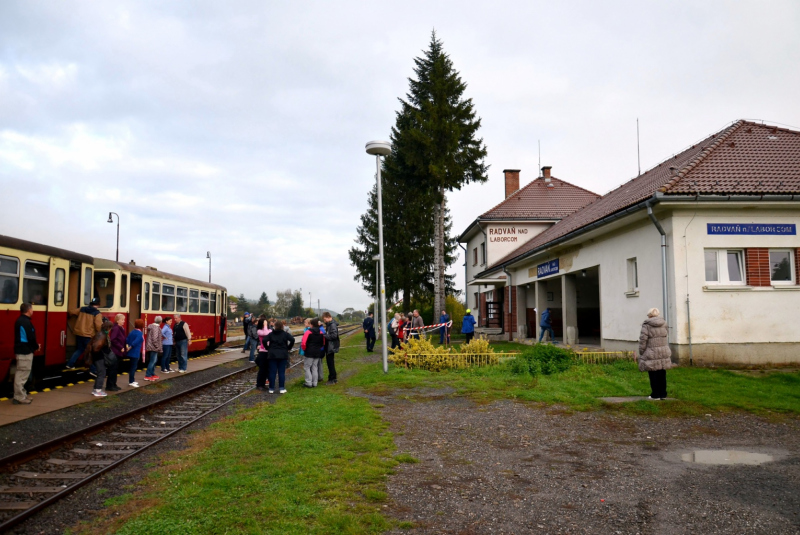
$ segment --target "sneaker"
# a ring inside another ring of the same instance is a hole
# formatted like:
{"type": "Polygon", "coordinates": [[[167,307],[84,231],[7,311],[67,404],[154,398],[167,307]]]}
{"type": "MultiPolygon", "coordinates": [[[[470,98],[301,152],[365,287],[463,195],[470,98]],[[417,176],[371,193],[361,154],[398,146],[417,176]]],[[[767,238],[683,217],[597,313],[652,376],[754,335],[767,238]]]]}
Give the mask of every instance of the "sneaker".
{"type": "Polygon", "coordinates": [[[32,399],[30,398],[26,398],[22,400],[13,399],[13,404],[30,404],[32,403],[32,399]]]}
{"type": "Polygon", "coordinates": [[[245,351],[246,350],[242,349],[241,353],[245,353],[245,351]]]}
{"type": "Polygon", "coordinates": [[[138,382],[131,382],[133,383],[129,383],[129,387],[133,387],[135,388],[139,387],[139,386],[138,382]]]}
{"type": "Polygon", "coordinates": [[[280,394],[284,394],[287,393],[287,390],[284,388],[280,389],[279,392],[280,394]]]}
{"type": "Polygon", "coordinates": [[[155,375],[153,375],[148,378],[147,377],[145,378],[151,381],[154,381],[159,379],[159,376],[155,375]]]}
{"type": "Polygon", "coordinates": [[[651,396],[648,396],[648,400],[661,400],[665,398],[663,398],[655,397],[651,396]]]}
{"type": "Polygon", "coordinates": [[[274,394],[274,390],[270,389],[268,390],[269,394],[274,394]]]}
{"type": "Polygon", "coordinates": [[[74,370],[75,368],[75,366],[70,366],[68,365],[63,369],[68,370],[74,370]]]}
{"type": "Polygon", "coordinates": [[[330,380],[325,384],[328,386],[332,386],[338,383],[337,382],[336,380],[330,380]]]}
{"type": "Polygon", "coordinates": [[[313,388],[313,385],[309,385],[304,383],[303,386],[306,388],[313,388]]]}
{"type": "Polygon", "coordinates": [[[92,394],[96,397],[106,397],[107,395],[107,393],[101,390],[93,390],[92,394]]]}
{"type": "Polygon", "coordinates": [[[113,387],[108,388],[107,386],[106,391],[119,391],[123,390],[121,388],[117,386],[113,386],[113,387]]]}
{"type": "Polygon", "coordinates": [[[178,370],[180,374],[181,373],[186,373],[187,370],[178,370]]]}
{"type": "Polygon", "coordinates": [[[264,391],[267,390],[266,387],[262,386],[256,386],[256,389],[260,391],[264,391]]]}

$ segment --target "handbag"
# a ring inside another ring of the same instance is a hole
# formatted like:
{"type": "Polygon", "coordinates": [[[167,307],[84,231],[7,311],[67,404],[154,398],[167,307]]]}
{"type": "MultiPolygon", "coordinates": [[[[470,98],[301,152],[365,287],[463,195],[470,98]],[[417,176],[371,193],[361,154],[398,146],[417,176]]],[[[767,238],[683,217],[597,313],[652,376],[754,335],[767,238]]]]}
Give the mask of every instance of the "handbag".
{"type": "Polygon", "coordinates": [[[107,368],[112,368],[118,366],[118,357],[113,352],[109,350],[105,350],[103,355],[103,359],[105,364],[107,368]]]}

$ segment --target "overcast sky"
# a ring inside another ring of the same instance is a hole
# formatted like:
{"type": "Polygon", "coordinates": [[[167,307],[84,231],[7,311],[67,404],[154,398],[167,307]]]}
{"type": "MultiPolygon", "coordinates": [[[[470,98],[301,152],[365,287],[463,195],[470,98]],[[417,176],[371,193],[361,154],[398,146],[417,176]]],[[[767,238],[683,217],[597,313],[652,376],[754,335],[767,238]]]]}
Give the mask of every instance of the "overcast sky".
{"type": "MultiPolygon", "coordinates": [[[[537,139],[542,141],[542,164],[553,166],[553,175],[602,194],[636,174],[636,117],[640,118],[642,168],[647,168],[736,119],[749,118],[800,126],[800,3],[795,1],[653,2],[304,2],[300,1],[152,2],[137,1],[51,2],[1,0],[0,15],[0,233],[107,258],[115,256],[115,226],[106,222],[110,210],[121,215],[120,259],[204,280],[207,276],[206,250],[212,254],[213,281],[252,298],[284,288],[301,288],[328,309],[364,308],[371,300],[354,280],[347,255],[374,179],[374,160],[363,152],[366,141],[388,138],[400,97],[406,93],[414,59],[424,51],[434,28],[461,74],[484,124],[480,134],[487,144],[490,181],[471,186],[449,197],[458,234],[478,215],[503,199],[503,168],[520,168],[522,185],[538,175],[537,139]]],[[[463,286],[462,259],[452,269],[463,286]]]]}

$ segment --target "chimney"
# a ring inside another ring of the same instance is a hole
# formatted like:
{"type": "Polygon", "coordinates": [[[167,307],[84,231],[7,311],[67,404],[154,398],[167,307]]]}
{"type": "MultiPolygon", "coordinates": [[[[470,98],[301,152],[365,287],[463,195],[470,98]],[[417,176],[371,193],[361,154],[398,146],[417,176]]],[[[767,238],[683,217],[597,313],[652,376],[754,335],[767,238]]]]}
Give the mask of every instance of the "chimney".
{"type": "Polygon", "coordinates": [[[551,176],[551,172],[552,166],[543,166],[541,169],[543,178],[544,178],[546,182],[550,182],[551,176]]]}
{"type": "Polygon", "coordinates": [[[520,189],[520,181],[519,177],[520,171],[519,169],[507,169],[503,171],[505,176],[505,198],[507,198],[516,191],[520,189]]]}

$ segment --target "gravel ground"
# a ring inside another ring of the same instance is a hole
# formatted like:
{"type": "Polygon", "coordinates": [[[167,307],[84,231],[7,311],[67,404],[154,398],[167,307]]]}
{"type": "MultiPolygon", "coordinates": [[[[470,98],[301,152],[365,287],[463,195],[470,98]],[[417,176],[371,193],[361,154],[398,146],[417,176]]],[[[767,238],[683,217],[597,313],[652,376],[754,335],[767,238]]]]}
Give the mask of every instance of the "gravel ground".
{"type": "Polygon", "coordinates": [[[683,533],[772,534],[800,534],[800,421],[791,419],[773,422],[747,414],[709,415],[702,418],[647,418],[616,416],[600,412],[578,413],[506,401],[479,406],[446,390],[402,392],[403,398],[390,396],[372,397],[396,433],[397,450],[418,457],[420,464],[404,464],[390,480],[388,513],[399,519],[413,522],[416,528],[392,533],[507,533],[676,534],[683,533]],[[758,466],[709,466],[682,462],[681,454],[699,449],[733,449],[772,454],[776,461],[758,466]]]}
{"type": "MultiPolygon", "coordinates": [[[[102,476],[88,485],[78,490],[63,500],[9,531],[13,535],[31,535],[60,534],[69,529],[80,534],[80,522],[92,519],[104,506],[105,501],[118,496],[135,491],[140,481],[152,468],[154,460],[165,455],[174,454],[184,448],[191,434],[205,428],[214,422],[229,416],[241,409],[251,407],[264,402],[273,403],[278,399],[279,395],[270,395],[254,391],[181,432],[151,448],[146,452],[124,463],[121,467],[102,476]]],[[[287,384],[302,374],[302,366],[298,366],[287,372],[287,384]]],[[[255,384],[255,369],[249,375],[255,384]]]]}
{"type": "Polygon", "coordinates": [[[149,405],[156,401],[235,371],[240,368],[252,366],[242,354],[243,358],[215,367],[188,374],[179,374],[167,381],[134,389],[101,399],[91,398],[84,403],[0,427],[0,455],[4,457],[79,429],[141,407],[149,405]]]}

